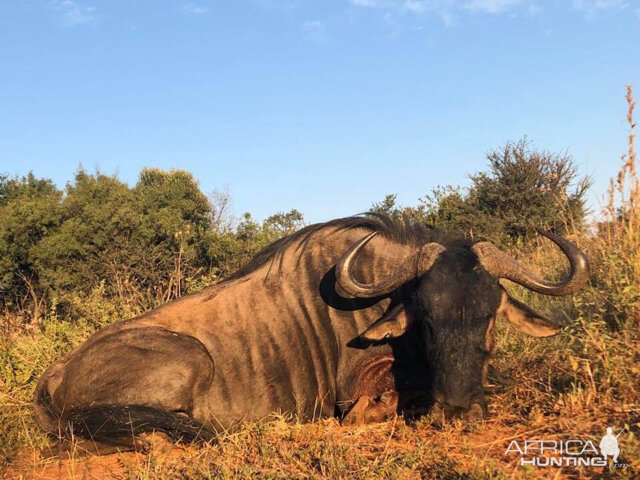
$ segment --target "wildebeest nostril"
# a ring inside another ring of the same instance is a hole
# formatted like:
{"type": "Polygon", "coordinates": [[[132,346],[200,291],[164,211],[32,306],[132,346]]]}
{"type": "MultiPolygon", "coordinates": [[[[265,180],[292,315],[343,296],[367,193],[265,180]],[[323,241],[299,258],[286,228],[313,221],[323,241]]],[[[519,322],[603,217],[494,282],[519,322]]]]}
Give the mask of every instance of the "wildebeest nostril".
{"type": "Polygon", "coordinates": [[[430,414],[432,422],[436,425],[441,425],[446,422],[456,418],[461,419],[467,422],[474,422],[488,418],[488,411],[486,401],[482,395],[472,395],[468,397],[448,397],[438,394],[433,394],[433,406],[430,414]]]}

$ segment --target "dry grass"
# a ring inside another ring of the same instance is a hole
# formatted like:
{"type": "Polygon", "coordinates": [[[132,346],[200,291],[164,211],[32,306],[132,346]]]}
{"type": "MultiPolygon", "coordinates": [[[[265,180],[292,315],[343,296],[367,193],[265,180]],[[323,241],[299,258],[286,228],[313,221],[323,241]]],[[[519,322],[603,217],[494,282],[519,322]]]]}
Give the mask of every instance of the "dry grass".
{"type": "MultiPolygon", "coordinates": [[[[514,364],[514,355],[500,355],[496,363],[509,365],[504,372],[512,381],[510,386],[502,386],[491,396],[492,418],[484,423],[468,427],[456,422],[437,430],[425,420],[409,426],[400,417],[384,423],[354,428],[341,427],[334,419],[312,424],[301,424],[284,418],[245,425],[240,431],[223,436],[217,444],[204,447],[175,448],[169,452],[159,446],[147,454],[122,454],[105,457],[80,457],[78,451],[70,460],[42,459],[28,448],[6,473],[9,478],[97,478],[139,479],[226,478],[532,478],[599,477],[603,469],[539,469],[519,467],[517,455],[503,455],[511,440],[531,438],[557,439],[582,438],[598,442],[606,425],[621,425],[640,421],[640,405],[619,405],[607,398],[591,397],[591,389],[571,384],[579,375],[569,366],[559,377],[554,368],[558,359],[547,359],[547,353],[562,342],[560,337],[514,364]],[[557,385],[558,380],[566,382],[564,386],[557,385]]],[[[640,451],[631,433],[619,439],[624,452],[622,460],[630,467],[611,471],[612,478],[634,478],[640,466],[640,451]]]]}
{"type": "MultiPolygon", "coordinates": [[[[566,325],[561,334],[551,339],[532,339],[518,334],[504,325],[499,325],[493,380],[497,384],[488,395],[491,419],[468,427],[455,422],[436,429],[426,419],[407,425],[400,417],[378,424],[354,428],[341,427],[334,419],[306,425],[284,418],[247,424],[235,433],[221,436],[215,444],[202,447],[155,447],[147,454],[126,453],[102,457],[84,457],[77,451],[68,458],[44,458],[38,452],[48,441],[35,427],[30,416],[31,397],[37,378],[47,365],[88,336],[100,322],[71,325],[53,318],[44,322],[44,331],[5,334],[0,343],[0,449],[6,478],[120,478],[124,479],[243,478],[594,478],[637,478],[640,467],[640,447],[636,438],[640,427],[640,194],[634,146],[633,98],[629,87],[629,141],[619,177],[612,182],[604,221],[588,232],[574,232],[573,239],[587,251],[592,263],[591,285],[571,298],[552,299],[517,288],[512,292],[533,307],[548,314],[566,325]],[[511,440],[540,439],[550,440],[589,439],[597,446],[606,426],[628,429],[619,438],[622,453],[619,460],[630,465],[624,468],[594,467],[537,468],[520,466],[517,454],[504,454],[511,440]]],[[[562,256],[544,241],[519,257],[547,276],[561,275],[562,256]]]]}

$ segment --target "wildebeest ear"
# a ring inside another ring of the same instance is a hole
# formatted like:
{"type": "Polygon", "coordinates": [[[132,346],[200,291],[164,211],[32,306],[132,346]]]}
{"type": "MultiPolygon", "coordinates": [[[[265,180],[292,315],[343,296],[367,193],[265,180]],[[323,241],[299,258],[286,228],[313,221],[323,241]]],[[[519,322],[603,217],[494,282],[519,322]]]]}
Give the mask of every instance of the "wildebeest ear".
{"type": "Polygon", "coordinates": [[[496,313],[504,315],[515,328],[524,333],[536,337],[546,337],[555,335],[560,331],[560,327],[556,324],[521,302],[509,296],[506,291],[502,290],[502,296],[501,303],[496,313]]]}
{"type": "Polygon", "coordinates": [[[362,333],[360,335],[361,338],[370,341],[380,341],[386,338],[395,338],[405,333],[409,325],[409,319],[403,304],[399,304],[391,309],[382,317],[375,322],[362,333]]]}

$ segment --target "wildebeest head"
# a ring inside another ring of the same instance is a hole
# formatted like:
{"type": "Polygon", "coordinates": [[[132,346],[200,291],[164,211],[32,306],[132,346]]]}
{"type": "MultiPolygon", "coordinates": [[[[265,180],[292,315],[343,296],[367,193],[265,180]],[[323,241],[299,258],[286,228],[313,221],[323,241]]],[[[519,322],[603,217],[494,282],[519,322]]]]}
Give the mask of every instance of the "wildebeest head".
{"type": "Polygon", "coordinates": [[[405,300],[361,334],[364,339],[374,341],[397,337],[405,333],[411,322],[416,322],[424,340],[424,349],[432,380],[434,403],[447,417],[461,415],[467,418],[486,416],[487,410],[483,394],[483,381],[486,377],[489,356],[493,348],[493,335],[496,316],[503,315],[517,329],[531,336],[540,337],[555,335],[560,329],[553,322],[508,295],[498,282],[500,278],[508,279],[538,293],[549,295],[568,295],[580,289],[588,280],[588,264],[586,256],[572,243],[552,233],[538,230],[562,249],[570,262],[571,272],[565,280],[555,283],[539,278],[525,266],[489,242],[467,242],[451,243],[446,246],[429,242],[408,258],[399,260],[394,272],[374,284],[363,284],[352,276],[351,268],[360,251],[377,233],[371,233],[354,244],[343,256],[336,266],[336,276],[339,286],[351,296],[370,298],[388,294],[402,286],[410,292],[405,300]]]}

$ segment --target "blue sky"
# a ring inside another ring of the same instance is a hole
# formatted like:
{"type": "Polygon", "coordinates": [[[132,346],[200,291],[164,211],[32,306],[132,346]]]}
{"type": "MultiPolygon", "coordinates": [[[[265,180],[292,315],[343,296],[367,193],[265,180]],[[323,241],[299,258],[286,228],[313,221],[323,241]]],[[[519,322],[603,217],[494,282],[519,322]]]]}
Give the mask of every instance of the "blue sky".
{"type": "Polygon", "coordinates": [[[616,173],[625,145],[625,84],[633,83],[640,98],[640,2],[628,0],[324,0],[175,0],[6,0],[0,3],[0,172],[48,177],[63,187],[81,164],[134,183],[142,166],[186,168],[194,174],[205,192],[228,187],[236,215],[248,210],[261,219],[273,212],[299,208],[310,222],[361,212],[388,193],[397,193],[401,204],[413,205],[436,185],[468,184],[467,174],[486,168],[484,152],[527,135],[537,148],[571,153],[583,172],[596,178],[590,204],[597,210],[609,178],[616,173]]]}

